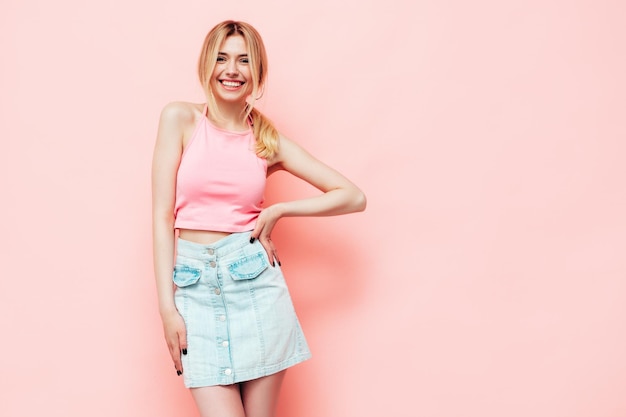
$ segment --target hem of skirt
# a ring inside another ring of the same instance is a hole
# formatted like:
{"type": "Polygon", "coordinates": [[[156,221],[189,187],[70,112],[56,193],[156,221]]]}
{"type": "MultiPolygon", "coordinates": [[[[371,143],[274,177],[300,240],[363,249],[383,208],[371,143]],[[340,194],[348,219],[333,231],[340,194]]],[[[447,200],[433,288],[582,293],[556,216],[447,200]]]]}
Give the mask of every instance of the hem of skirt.
{"type": "Polygon", "coordinates": [[[309,353],[299,355],[275,365],[258,368],[252,370],[236,372],[235,374],[230,376],[222,375],[218,377],[202,378],[196,378],[192,380],[185,380],[185,386],[188,388],[195,388],[220,385],[231,385],[237,383],[248,381],[271,375],[310,359],[312,355],[309,353]]]}

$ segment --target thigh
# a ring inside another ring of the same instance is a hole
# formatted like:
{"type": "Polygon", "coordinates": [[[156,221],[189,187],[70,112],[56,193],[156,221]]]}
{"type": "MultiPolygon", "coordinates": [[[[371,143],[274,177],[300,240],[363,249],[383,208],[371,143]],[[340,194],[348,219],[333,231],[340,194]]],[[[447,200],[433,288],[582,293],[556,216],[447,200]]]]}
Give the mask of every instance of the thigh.
{"type": "Polygon", "coordinates": [[[246,417],[242,403],[240,387],[237,383],[233,385],[219,386],[210,386],[190,389],[192,395],[200,413],[201,417],[246,417]]]}
{"type": "Polygon", "coordinates": [[[274,417],[279,392],[286,370],[268,376],[241,383],[241,394],[246,417],[274,417]]]}

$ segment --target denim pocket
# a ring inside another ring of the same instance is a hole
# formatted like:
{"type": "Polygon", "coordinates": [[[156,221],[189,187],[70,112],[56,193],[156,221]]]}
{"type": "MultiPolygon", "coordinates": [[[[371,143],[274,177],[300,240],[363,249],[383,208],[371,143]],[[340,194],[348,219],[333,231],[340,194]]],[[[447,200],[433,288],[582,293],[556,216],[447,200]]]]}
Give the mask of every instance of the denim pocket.
{"type": "Polygon", "coordinates": [[[173,276],[173,280],[175,284],[179,287],[184,287],[192,285],[196,283],[200,278],[203,272],[199,269],[195,268],[184,265],[177,265],[174,269],[173,276]]]}
{"type": "Polygon", "coordinates": [[[263,252],[258,252],[250,255],[244,256],[227,267],[231,275],[234,280],[246,280],[255,278],[268,268],[269,264],[263,252]]]}

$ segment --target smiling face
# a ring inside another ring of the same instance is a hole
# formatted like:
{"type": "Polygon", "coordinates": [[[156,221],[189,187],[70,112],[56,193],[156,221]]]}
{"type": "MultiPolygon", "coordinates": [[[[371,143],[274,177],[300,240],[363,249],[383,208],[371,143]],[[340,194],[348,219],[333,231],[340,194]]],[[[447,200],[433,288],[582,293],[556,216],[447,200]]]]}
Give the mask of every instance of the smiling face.
{"type": "Polygon", "coordinates": [[[198,63],[198,74],[199,80],[205,92],[209,113],[217,117],[227,107],[231,110],[241,109],[243,120],[247,120],[254,106],[256,100],[262,95],[267,73],[267,56],[263,42],[257,30],[247,23],[228,20],[218,24],[207,33],[201,51],[198,63]]]}
{"type": "Polygon", "coordinates": [[[214,69],[211,78],[212,90],[217,103],[232,104],[239,102],[245,105],[245,100],[252,90],[252,81],[248,50],[245,40],[241,35],[233,35],[226,38],[218,51],[214,69]]]}

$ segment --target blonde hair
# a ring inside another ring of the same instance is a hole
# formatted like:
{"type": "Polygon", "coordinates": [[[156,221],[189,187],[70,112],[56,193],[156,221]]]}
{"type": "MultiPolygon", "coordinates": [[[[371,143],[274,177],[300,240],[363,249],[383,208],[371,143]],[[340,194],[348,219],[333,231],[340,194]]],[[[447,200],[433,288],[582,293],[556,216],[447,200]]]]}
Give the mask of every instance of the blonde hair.
{"type": "Polygon", "coordinates": [[[252,83],[251,99],[247,103],[242,113],[243,120],[252,120],[253,130],[256,141],[256,154],[263,158],[271,158],[278,152],[278,133],[271,121],[258,110],[254,108],[254,103],[262,94],[267,76],[267,57],[263,42],[258,32],[249,23],[230,20],[220,23],[210,30],[205,38],[198,64],[198,76],[205,92],[210,113],[219,116],[219,110],[213,94],[212,87],[210,82],[217,60],[219,49],[228,37],[238,35],[243,37],[248,49],[248,56],[251,73],[252,83]]]}

